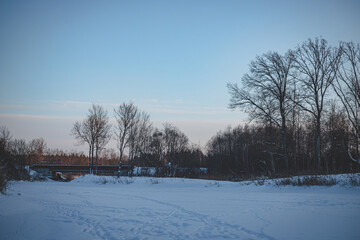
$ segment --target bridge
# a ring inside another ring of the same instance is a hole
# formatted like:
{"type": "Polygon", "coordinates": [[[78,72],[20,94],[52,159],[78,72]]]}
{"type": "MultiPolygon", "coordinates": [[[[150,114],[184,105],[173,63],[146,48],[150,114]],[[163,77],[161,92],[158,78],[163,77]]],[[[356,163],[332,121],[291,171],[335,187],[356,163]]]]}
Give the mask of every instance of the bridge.
{"type": "MultiPolygon", "coordinates": [[[[59,173],[70,173],[77,174],[75,173],[81,174],[90,173],[90,166],[88,165],[70,165],[50,164],[35,164],[30,166],[30,169],[34,170],[45,176],[55,178],[58,172],[59,173]]],[[[93,171],[98,175],[113,175],[117,176],[119,172],[119,166],[117,165],[98,165],[97,167],[93,166],[93,171]]],[[[128,165],[121,165],[120,171],[120,175],[127,175],[128,167],[128,165]]]]}

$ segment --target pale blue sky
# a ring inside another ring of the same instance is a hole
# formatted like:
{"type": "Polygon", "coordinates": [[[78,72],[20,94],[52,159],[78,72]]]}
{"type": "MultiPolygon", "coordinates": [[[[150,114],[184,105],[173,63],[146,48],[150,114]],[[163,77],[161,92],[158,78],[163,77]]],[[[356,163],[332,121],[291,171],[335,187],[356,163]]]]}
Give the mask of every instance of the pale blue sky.
{"type": "Polygon", "coordinates": [[[188,135],[191,141],[205,145],[206,141],[219,130],[230,124],[234,126],[246,119],[246,115],[226,109],[229,99],[226,87],[226,82],[237,82],[247,70],[250,62],[256,56],[271,50],[283,53],[309,38],[322,36],[335,46],[339,41],[360,42],[360,1],[177,1],[0,1],[0,125],[7,125],[14,137],[30,139],[43,136],[50,147],[72,149],[74,141],[69,134],[74,121],[85,116],[92,101],[103,105],[108,109],[111,116],[113,107],[125,101],[131,100],[143,110],[149,112],[157,127],[163,122],[172,122],[188,135]]]}

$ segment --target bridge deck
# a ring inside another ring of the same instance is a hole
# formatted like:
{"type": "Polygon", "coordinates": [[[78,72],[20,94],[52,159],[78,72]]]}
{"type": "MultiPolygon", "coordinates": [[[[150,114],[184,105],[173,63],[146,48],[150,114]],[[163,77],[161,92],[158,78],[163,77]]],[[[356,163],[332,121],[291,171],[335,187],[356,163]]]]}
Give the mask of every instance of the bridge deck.
{"type": "MultiPolygon", "coordinates": [[[[89,172],[90,166],[88,165],[70,165],[50,164],[35,164],[30,166],[31,169],[35,170],[46,169],[50,171],[61,172],[89,172]]],[[[97,171],[104,172],[114,172],[119,170],[119,166],[117,165],[98,165],[97,167],[97,171]]],[[[128,165],[122,165],[120,169],[124,170],[128,169],[128,165]]],[[[93,165],[93,169],[96,169],[95,165],[94,167],[93,165]]]]}

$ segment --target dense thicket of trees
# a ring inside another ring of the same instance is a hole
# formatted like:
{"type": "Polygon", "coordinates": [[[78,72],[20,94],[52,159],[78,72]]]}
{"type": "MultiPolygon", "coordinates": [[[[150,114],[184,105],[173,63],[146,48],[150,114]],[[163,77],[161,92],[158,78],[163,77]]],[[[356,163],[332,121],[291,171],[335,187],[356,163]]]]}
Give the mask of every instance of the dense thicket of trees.
{"type": "Polygon", "coordinates": [[[44,139],[34,139],[27,143],[25,140],[12,139],[12,137],[8,129],[4,126],[0,126],[0,191],[1,193],[5,188],[7,180],[25,180],[29,179],[29,174],[25,167],[27,165],[34,162],[42,157],[46,146],[44,139]]]}
{"type": "Polygon", "coordinates": [[[249,113],[250,119],[255,120],[256,124],[243,127],[239,127],[220,132],[208,142],[208,160],[210,169],[215,173],[228,174],[267,175],[309,173],[347,172],[359,170],[360,158],[359,152],[360,80],[360,51],[359,44],[349,43],[341,43],[337,46],[330,46],[325,39],[308,39],[294,50],[290,50],[282,56],[277,53],[268,53],[256,58],[250,65],[250,74],[245,74],[241,81],[241,85],[230,83],[228,87],[231,98],[229,107],[233,109],[238,108],[249,113]]]}

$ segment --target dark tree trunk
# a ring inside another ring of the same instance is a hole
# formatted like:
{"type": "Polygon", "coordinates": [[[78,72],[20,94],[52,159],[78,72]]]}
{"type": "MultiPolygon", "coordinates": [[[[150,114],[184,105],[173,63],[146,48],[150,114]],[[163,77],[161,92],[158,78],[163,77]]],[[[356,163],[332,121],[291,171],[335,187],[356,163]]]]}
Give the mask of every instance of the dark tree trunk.
{"type": "Polygon", "coordinates": [[[89,150],[89,173],[91,173],[91,151],[92,149],[90,145],[89,150]]]}
{"type": "Polygon", "coordinates": [[[317,120],[316,133],[316,152],[317,166],[317,170],[320,171],[321,171],[322,167],[321,166],[321,126],[320,119],[318,116],[317,120]]]}
{"type": "Polygon", "coordinates": [[[91,156],[91,174],[93,174],[94,170],[93,172],[94,168],[94,147],[92,147],[91,156]]]}
{"type": "Polygon", "coordinates": [[[290,170],[289,169],[289,165],[287,153],[287,144],[286,127],[284,123],[283,122],[282,131],[281,129],[282,139],[282,150],[285,163],[286,171],[290,170]]]}
{"type": "Polygon", "coordinates": [[[97,171],[98,161],[98,147],[96,147],[96,154],[95,167],[95,175],[97,175],[97,171]]]}
{"type": "Polygon", "coordinates": [[[119,167],[118,174],[118,178],[120,175],[120,174],[122,162],[123,151],[120,151],[119,167]]]}

